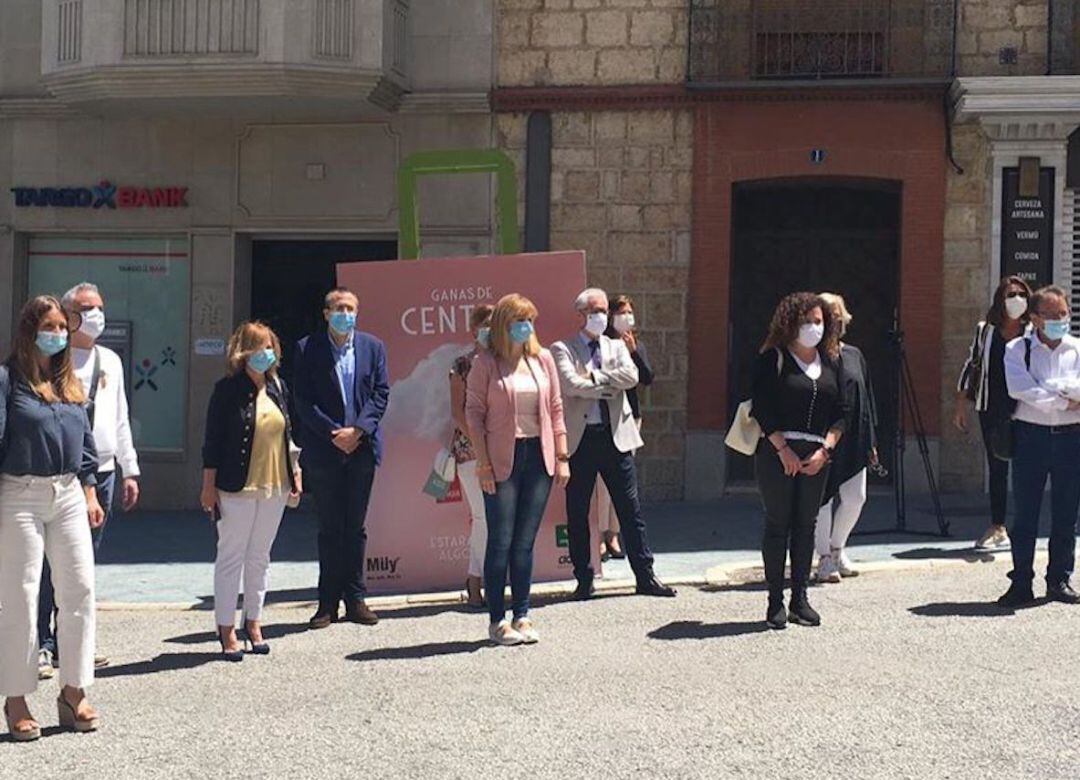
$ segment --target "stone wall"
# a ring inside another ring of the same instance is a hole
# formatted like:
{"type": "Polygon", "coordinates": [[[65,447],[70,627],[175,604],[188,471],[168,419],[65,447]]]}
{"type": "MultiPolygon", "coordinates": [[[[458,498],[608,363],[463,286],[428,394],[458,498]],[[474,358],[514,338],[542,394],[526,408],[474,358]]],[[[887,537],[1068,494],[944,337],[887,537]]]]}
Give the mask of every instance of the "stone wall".
{"type": "Polygon", "coordinates": [[[1048,16],[1048,0],[960,0],[960,12],[957,39],[958,69],[960,76],[1012,76],[1043,75],[1046,71],[1048,16]],[[1000,64],[999,53],[1003,47],[1013,47],[1018,51],[1017,63],[1013,65],[1000,64]]]}
{"type": "Polygon", "coordinates": [[[685,77],[688,0],[497,0],[498,82],[500,86],[561,85],[671,84],[680,83],[685,77]]]}
{"type": "Polygon", "coordinates": [[[947,179],[944,254],[944,281],[942,359],[942,414],[940,476],[942,489],[946,491],[965,491],[980,490],[983,484],[984,460],[977,418],[969,406],[967,435],[960,433],[951,423],[957,377],[966,357],[976,323],[985,316],[991,283],[988,259],[991,255],[990,239],[991,165],[988,140],[978,124],[954,126],[953,137],[954,157],[964,170],[963,175],[950,169],[947,179]]]}
{"type": "MultiPolygon", "coordinates": [[[[643,393],[646,446],[639,459],[644,495],[651,500],[682,498],[688,367],[686,300],[690,258],[691,173],[692,165],[692,113],[688,111],[584,112],[553,114],[552,189],[552,249],[584,249],[587,254],[589,282],[613,294],[627,293],[635,300],[642,341],[646,346],[656,374],[654,385],[643,393]]],[[[519,170],[524,170],[525,114],[501,114],[497,119],[498,145],[516,156],[519,170]]]]}

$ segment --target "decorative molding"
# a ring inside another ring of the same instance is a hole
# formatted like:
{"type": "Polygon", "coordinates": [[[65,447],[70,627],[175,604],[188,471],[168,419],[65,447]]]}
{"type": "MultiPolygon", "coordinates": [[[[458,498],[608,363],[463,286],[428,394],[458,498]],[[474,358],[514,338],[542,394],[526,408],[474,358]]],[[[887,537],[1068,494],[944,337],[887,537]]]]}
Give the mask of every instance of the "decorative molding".
{"type": "Polygon", "coordinates": [[[102,100],[174,99],[178,98],[292,96],[337,99],[353,104],[366,98],[381,107],[393,109],[398,104],[403,88],[383,76],[383,72],[346,67],[244,63],[207,65],[176,64],[147,66],[111,66],[54,73],[43,78],[43,84],[60,102],[75,105],[102,100]]]}
{"type": "Polygon", "coordinates": [[[873,81],[775,83],[743,82],[704,85],[700,84],[527,87],[498,87],[491,92],[492,110],[496,112],[525,112],[535,110],[568,111],[593,110],[634,110],[671,109],[710,102],[760,101],[849,100],[938,100],[949,84],[943,81],[873,81]]]}
{"type": "Polygon", "coordinates": [[[81,115],[78,111],[52,97],[42,97],[38,98],[0,98],[0,119],[60,119],[77,117],[81,115]]]}
{"type": "Polygon", "coordinates": [[[1015,121],[1032,122],[1059,122],[1074,115],[1080,119],[1080,76],[1032,76],[1028,77],[974,77],[957,79],[951,88],[950,95],[955,120],[959,122],[1003,116],[1006,123],[1015,121]]]}
{"type": "Polygon", "coordinates": [[[487,114],[492,111],[488,93],[482,92],[415,92],[405,94],[400,101],[399,113],[418,114],[487,114]]]}

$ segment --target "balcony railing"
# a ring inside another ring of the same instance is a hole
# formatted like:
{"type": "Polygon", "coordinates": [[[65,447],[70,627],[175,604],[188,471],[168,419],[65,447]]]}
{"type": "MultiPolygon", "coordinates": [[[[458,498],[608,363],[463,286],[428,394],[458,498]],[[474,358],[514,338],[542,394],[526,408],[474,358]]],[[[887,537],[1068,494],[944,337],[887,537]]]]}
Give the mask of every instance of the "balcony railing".
{"type": "Polygon", "coordinates": [[[1054,0],[1050,4],[1048,54],[1047,72],[1052,75],[1073,75],[1080,74],[1080,8],[1071,0],[1054,0]]]}
{"type": "Polygon", "coordinates": [[[945,80],[952,75],[955,40],[955,0],[691,0],[688,81],[697,85],[774,81],[809,81],[863,79],[945,80]]]}

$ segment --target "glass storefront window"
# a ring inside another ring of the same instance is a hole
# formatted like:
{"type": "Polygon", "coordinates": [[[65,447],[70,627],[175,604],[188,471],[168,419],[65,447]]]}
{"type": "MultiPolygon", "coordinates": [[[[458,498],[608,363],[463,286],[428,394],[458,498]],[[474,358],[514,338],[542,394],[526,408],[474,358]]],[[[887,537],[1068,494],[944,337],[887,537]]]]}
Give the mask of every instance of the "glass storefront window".
{"type": "Polygon", "coordinates": [[[132,425],[136,446],[143,451],[182,451],[184,447],[189,342],[190,257],[188,239],[183,237],[35,237],[29,241],[29,295],[50,294],[58,296],[83,280],[98,285],[104,299],[108,326],[100,342],[121,354],[126,372],[132,425]]]}

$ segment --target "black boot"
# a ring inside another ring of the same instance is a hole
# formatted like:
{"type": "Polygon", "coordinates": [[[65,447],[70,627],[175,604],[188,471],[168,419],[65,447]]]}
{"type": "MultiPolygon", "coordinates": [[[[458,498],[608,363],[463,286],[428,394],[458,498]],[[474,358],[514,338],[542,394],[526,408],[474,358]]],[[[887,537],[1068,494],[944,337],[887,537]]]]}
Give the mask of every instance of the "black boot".
{"type": "Polygon", "coordinates": [[[805,588],[801,588],[793,590],[789,608],[788,619],[793,623],[804,626],[819,626],[821,622],[820,615],[810,606],[805,588]]]}
{"type": "Polygon", "coordinates": [[[782,591],[778,593],[770,593],[766,616],[766,622],[769,628],[776,630],[781,630],[787,628],[787,614],[784,605],[783,595],[782,591]]]}

